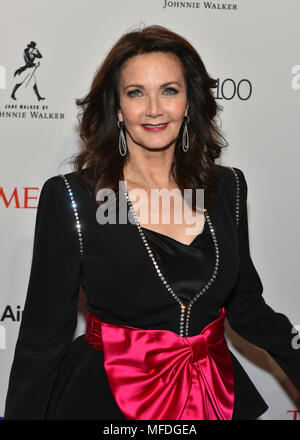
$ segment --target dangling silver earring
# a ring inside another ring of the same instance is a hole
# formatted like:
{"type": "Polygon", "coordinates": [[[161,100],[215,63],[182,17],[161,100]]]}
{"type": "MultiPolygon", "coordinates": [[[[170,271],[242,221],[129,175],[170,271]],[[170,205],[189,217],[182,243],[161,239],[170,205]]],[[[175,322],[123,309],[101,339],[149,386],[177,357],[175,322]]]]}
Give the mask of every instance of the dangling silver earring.
{"type": "Polygon", "coordinates": [[[123,129],[123,122],[119,120],[118,121],[118,127],[120,128],[119,139],[119,149],[120,155],[124,157],[127,153],[127,145],[126,140],[123,129]]]}
{"type": "Polygon", "coordinates": [[[189,148],[189,138],[187,125],[188,125],[190,119],[189,116],[185,116],[186,119],[184,121],[184,128],[182,138],[182,148],[184,152],[187,152],[189,148]]]}

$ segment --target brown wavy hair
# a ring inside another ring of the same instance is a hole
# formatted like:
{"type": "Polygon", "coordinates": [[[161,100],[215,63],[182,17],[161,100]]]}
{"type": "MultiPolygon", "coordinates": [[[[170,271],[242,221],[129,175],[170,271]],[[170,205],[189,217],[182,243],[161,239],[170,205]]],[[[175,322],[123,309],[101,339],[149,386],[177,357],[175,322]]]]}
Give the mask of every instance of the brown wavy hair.
{"type": "Polygon", "coordinates": [[[174,152],[172,167],[172,175],[183,195],[184,187],[193,189],[192,207],[195,211],[195,188],[201,188],[205,189],[205,208],[209,211],[214,207],[218,199],[217,192],[218,180],[216,168],[214,164],[216,158],[220,156],[222,148],[228,145],[216,123],[216,115],[221,108],[217,105],[212,89],[217,86],[217,80],[210,77],[198,53],[186,39],[162,26],[154,25],[129,31],[122,35],[112,48],[94,75],[90,89],[87,95],[81,99],[76,99],[76,103],[80,108],[78,115],[80,126],[80,136],[83,141],[83,150],[75,155],[72,163],[75,167],[75,174],[83,181],[94,187],[95,197],[98,190],[102,188],[112,188],[118,198],[119,181],[124,179],[123,168],[130,155],[128,149],[125,158],[119,154],[119,129],[117,123],[117,114],[119,107],[119,95],[118,88],[120,71],[124,62],[133,56],[155,52],[173,53],[181,62],[187,87],[187,98],[189,105],[188,113],[190,120],[188,126],[190,145],[188,152],[184,154],[181,144],[183,125],[180,129],[174,152]],[[83,173],[83,168],[90,168],[89,176],[83,173]]]}

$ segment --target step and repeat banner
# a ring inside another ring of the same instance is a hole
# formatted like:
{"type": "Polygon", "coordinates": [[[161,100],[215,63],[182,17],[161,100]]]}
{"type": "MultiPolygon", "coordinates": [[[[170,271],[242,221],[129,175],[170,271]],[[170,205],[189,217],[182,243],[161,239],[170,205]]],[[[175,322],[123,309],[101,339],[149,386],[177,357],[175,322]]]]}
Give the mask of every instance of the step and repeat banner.
{"type": "MultiPolygon", "coordinates": [[[[228,144],[219,163],[238,167],[244,172],[248,185],[249,234],[252,258],[263,283],[265,300],[274,309],[288,315],[296,330],[300,328],[299,261],[300,241],[299,237],[300,209],[298,205],[300,145],[300,32],[299,28],[300,2],[296,0],[169,1],[163,0],[0,0],[0,215],[1,235],[0,258],[0,416],[3,417],[9,375],[26,295],[31,262],[36,210],[41,188],[46,179],[57,174],[72,171],[68,160],[80,147],[75,99],[86,95],[96,70],[115,41],[125,32],[134,28],[154,24],[163,25],[187,38],[199,52],[209,73],[219,80],[215,95],[222,108],[219,121],[228,144]],[[35,67],[27,70],[26,66],[34,57],[35,67]]],[[[227,325],[227,335],[230,346],[270,407],[260,419],[300,420],[296,402],[297,390],[269,355],[239,338],[227,325]]],[[[81,292],[78,310],[78,324],[75,337],[84,333],[84,292],[81,292]]],[[[300,350],[300,339],[296,332],[292,340],[295,348],[300,350]]]]}

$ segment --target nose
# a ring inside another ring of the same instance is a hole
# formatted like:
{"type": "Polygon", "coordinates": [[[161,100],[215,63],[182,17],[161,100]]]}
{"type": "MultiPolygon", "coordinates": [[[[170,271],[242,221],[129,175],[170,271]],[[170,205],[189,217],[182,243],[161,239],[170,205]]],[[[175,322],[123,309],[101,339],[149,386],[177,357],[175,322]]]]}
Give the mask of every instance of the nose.
{"type": "Polygon", "coordinates": [[[148,99],[146,115],[152,117],[156,117],[161,115],[162,113],[162,109],[161,111],[159,100],[157,96],[152,96],[148,99]]]}

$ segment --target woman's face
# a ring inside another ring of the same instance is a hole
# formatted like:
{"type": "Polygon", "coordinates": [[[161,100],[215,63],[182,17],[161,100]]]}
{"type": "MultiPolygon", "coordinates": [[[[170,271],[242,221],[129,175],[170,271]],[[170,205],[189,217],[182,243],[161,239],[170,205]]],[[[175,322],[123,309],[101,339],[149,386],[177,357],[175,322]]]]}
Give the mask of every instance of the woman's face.
{"type": "Polygon", "coordinates": [[[168,53],[155,52],[132,57],[126,61],[121,70],[119,85],[120,107],[118,114],[119,120],[124,122],[127,133],[127,141],[128,147],[138,145],[152,150],[166,147],[171,145],[175,145],[183,119],[187,112],[187,91],[181,63],[177,57],[168,53]]]}

